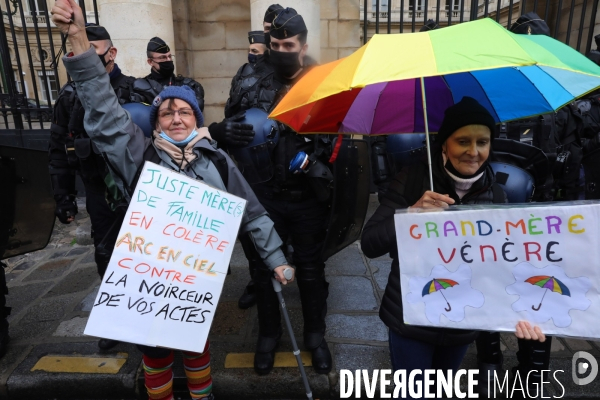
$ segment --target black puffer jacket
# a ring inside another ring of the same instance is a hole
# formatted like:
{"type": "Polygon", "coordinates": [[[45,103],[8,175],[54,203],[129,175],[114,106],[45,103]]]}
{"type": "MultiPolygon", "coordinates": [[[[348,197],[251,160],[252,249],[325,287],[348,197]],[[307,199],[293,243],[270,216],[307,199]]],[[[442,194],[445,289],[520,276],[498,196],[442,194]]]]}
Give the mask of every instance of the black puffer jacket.
{"type": "MultiPolygon", "coordinates": [[[[395,210],[409,207],[418,201],[425,191],[429,190],[429,178],[426,164],[418,164],[402,170],[391,182],[388,190],[380,205],[363,230],[361,241],[362,250],[367,257],[374,258],[389,253],[393,260],[379,315],[383,322],[392,330],[398,334],[414,339],[437,345],[459,345],[471,343],[478,335],[477,331],[442,328],[434,328],[406,325],[403,321],[403,316],[399,266],[394,219],[395,210]]],[[[484,174],[478,181],[474,183],[470,191],[460,200],[454,189],[454,183],[446,173],[442,165],[441,154],[434,156],[435,163],[433,167],[434,189],[437,193],[449,194],[458,204],[485,204],[506,202],[506,196],[500,187],[494,184],[494,173],[489,165],[484,174]],[[494,190],[497,194],[494,202],[494,190]]]]}

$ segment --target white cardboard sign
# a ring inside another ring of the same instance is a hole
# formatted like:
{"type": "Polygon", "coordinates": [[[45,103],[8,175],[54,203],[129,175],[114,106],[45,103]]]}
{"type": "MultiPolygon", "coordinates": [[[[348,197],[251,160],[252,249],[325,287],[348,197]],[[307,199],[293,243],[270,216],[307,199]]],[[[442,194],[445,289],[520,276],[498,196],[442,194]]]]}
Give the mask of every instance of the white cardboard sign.
{"type": "Polygon", "coordinates": [[[404,320],[408,324],[427,326],[514,332],[518,320],[526,320],[540,326],[545,334],[589,338],[600,338],[597,322],[600,311],[600,248],[599,243],[600,203],[582,202],[574,205],[562,205],[518,207],[478,206],[471,209],[439,212],[397,212],[395,219],[399,257],[404,320]]]}
{"type": "Polygon", "coordinates": [[[93,307],[84,334],[151,346],[158,346],[198,352],[203,351],[222,289],[246,204],[245,200],[153,163],[146,162],[119,233],[116,245],[93,307]]]}

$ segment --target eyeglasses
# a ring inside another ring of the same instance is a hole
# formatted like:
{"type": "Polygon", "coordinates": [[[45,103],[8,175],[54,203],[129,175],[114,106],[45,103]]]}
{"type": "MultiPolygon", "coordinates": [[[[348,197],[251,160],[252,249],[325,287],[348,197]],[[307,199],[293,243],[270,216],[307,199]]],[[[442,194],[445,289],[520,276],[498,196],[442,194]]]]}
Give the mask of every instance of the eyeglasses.
{"type": "Polygon", "coordinates": [[[158,57],[153,58],[155,57],[149,58],[156,62],[160,62],[169,61],[173,60],[175,57],[175,55],[167,54],[169,55],[165,55],[158,57]]]}
{"type": "Polygon", "coordinates": [[[185,119],[192,118],[194,115],[193,109],[185,108],[184,109],[174,110],[167,109],[159,112],[159,118],[166,120],[171,121],[174,119],[175,114],[178,114],[180,118],[185,119]]]}

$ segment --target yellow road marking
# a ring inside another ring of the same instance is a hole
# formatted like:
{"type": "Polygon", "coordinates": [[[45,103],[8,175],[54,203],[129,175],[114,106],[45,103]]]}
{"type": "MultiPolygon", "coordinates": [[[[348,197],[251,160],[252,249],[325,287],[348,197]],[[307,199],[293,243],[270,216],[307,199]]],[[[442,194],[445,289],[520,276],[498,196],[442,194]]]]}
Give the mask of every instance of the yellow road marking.
{"type": "Polygon", "coordinates": [[[56,373],[92,373],[117,374],[120,369],[125,363],[128,357],[128,353],[119,353],[114,357],[97,357],[75,356],[61,355],[47,356],[41,357],[31,370],[32,371],[38,370],[56,373]]]}
{"type": "MultiPolygon", "coordinates": [[[[230,353],[226,355],[225,368],[253,368],[254,364],[254,353],[230,353]]],[[[275,354],[274,367],[297,367],[298,365],[295,357],[292,352],[278,352],[275,354]]],[[[301,352],[301,358],[304,366],[312,366],[311,352],[301,352]]]]}

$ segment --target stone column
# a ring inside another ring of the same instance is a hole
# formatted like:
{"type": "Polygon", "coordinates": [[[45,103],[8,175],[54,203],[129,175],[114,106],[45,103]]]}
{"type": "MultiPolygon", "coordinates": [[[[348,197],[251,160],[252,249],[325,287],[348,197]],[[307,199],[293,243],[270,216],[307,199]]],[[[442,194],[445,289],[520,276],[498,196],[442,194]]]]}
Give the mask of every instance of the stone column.
{"type": "Polygon", "coordinates": [[[308,35],[307,42],[309,46],[308,51],[309,55],[318,61],[320,60],[320,46],[321,42],[320,37],[321,34],[320,29],[321,25],[320,16],[320,4],[318,0],[298,0],[294,1],[288,0],[250,0],[251,6],[251,24],[252,30],[262,30],[262,24],[265,12],[271,4],[277,3],[284,7],[290,7],[295,9],[303,18],[308,30],[308,35]]]}
{"type": "MultiPolygon", "coordinates": [[[[116,61],[125,74],[140,77],[146,76],[150,72],[150,68],[146,61],[146,48],[148,40],[155,36],[161,37],[170,47],[172,54],[175,54],[175,48],[172,7],[171,0],[97,0],[100,20],[100,24],[106,28],[110,34],[114,45],[118,50],[116,61]]],[[[177,64],[175,59],[176,70],[177,72],[177,64]]]]}

